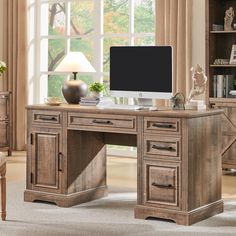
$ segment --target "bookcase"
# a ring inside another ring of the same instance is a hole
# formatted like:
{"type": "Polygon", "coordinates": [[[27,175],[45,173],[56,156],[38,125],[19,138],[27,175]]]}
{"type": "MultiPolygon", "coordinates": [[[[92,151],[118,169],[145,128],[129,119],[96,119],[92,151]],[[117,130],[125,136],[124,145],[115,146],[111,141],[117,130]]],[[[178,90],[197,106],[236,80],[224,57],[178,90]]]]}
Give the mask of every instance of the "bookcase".
{"type": "Polygon", "coordinates": [[[222,152],[222,162],[223,168],[236,168],[236,96],[229,94],[229,90],[235,90],[236,74],[236,64],[231,64],[230,60],[232,48],[236,43],[236,28],[233,27],[236,22],[236,0],[206,0],[206,71],[208,78],[208,84],[207,97],[210,107],[224,108],[223,123],[223,128],[222,133],[223,137],[222,152]],[[225,11],[231,7],[233,7],[235,14],[232,24],[232,30],[224,30],[224,23],[225,11]]]}

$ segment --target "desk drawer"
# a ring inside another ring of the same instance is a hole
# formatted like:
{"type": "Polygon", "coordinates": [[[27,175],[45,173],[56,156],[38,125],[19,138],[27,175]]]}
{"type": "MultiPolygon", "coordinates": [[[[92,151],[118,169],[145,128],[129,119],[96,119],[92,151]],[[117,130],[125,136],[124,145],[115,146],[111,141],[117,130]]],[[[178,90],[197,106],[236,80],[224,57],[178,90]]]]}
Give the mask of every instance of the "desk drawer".
{"type": "Polygon", "coordinates": [[[160,118],[152,117],[144,117],[144,132],[149,133],[162,133],[169,134],[167,133],[174,134],[180,134],[180,119],[174,118],[164,118],[158,117],[160,118]]]}
{"type": "Polygon", "coordinates": [[[128,132],[136,132],[136,117],[134,116],[111,115],[107,114],[95,114],[79,113],[81,114],[75,113],[69,113],[68,116],[68,127],[83,129],[86,128],[86,130],[93,130],[106,131],[123,132],[127,131],[128,132]]]}
{"type": "Polygon", "coordinates": [[[32,122],[35,126],[35,124],[40,125],[46,125],[44,124],[53,125],[60,125],[62,122],[62,116],[61,112],[55,111],[49,111],[33,110],[32,113],[32,122]]]}
{"type": "Polygon", "coordinates": [[[180,160],[181,152],[181,138],[177,137],[153,136],[155,135],[148,135],[144,136],[144,156],[153,157],[151,158],[167,159],[180,160]]]}
{"type": "Polygon", "coordinates": [[[179,176],[180,166],[177,165],[167,166],[159,164],[156,165],[147,163],[149,164],[146,164],[146,188],[147,190],[145,202],[148,204],[169,205],[173,207],[174,205],[175,207],[179,206],[179,176]]]}

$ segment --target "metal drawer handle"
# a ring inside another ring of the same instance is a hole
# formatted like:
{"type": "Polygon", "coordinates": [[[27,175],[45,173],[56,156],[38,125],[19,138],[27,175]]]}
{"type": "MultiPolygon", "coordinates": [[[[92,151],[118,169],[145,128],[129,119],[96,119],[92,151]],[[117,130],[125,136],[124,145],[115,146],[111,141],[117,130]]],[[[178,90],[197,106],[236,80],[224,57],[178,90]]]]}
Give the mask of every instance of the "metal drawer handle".
{"type": "Polygon", "coordinates": [[[4,99],[8,97],[5,95],[0,95],[0,98],[4,99]]]}
{"type": "Polygon", "coordinates": [[[175,127],[171,124],[161,124],[155,123],[151,125],[158,128],[173,128],[175,127]]]}
{"type": "Polygon", "coordinates": [[[37,119],[48,121],[55,121],[58,119],[55,117],[43,116],[39,116],[39,118],[37,119]]]}
{"type": "Polygon", "coordinates": [[[62,172],[63,170],[63,166],[62,168],[63,164],[63,155],[60,151],[58,154],[58,171],[62,172]]]}
{"type": "Polygon", "coordinates": [[[152,145],[152,147],[153,149],[162,150],[174,152],[177,150],[174,148],[169,146],[169,147],[158,146],[156,145],[152,145]]]}
{"type": "Polygon", "coordinates": [[[94,120],[91,122],[98,124],[105,124],[112,125],[113,123],[109,120],[94,120]]]}
{"type": "Polygon", "coordinates": [[[158,184],[154,182],[153,181],[152,186],[154,186],[160,188],[173,189],[175,189],[175,187],[170,184],[165,184],[167,185],[163,184],[158,184]]]}

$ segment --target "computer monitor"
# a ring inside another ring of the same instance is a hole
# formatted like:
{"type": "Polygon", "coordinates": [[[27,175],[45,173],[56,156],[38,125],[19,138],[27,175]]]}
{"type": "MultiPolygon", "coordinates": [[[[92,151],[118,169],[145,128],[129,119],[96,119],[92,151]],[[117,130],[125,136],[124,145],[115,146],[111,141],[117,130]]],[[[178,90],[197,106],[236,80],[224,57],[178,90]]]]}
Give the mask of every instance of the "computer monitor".
{"type": "Polygon", "coordinates": [[[169,46],[115,46],[110,48],[110,92],[111,96],[122,97],[130,97],[142,99],[168,99],[172,97],[172,48],[169,46]]]}

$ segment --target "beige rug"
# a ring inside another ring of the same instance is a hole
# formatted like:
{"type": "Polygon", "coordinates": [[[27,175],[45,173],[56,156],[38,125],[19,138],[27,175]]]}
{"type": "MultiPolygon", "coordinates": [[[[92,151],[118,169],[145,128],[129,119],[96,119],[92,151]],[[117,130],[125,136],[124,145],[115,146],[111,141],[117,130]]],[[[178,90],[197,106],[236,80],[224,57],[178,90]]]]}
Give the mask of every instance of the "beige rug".
{"type": "Polygon", "coordinates": [[[8,185],[7,212],[7,222],[0,222],[0,236],[8,235],[12,236],[16,235],[33,236],[43,235],[54,236],[68,235],[91,236],[127,236],[125,235],[134,236],[183,236],[188,235],[192,236],[199,235],[203,236],[212,235],[216,236],[221,235],[236,235],[236,200],[229,200],[225,202],[225,212],[219,215],[210,218],[197,224],[190,226],[180,226],[172,222],[157,220],[140,220],[134,219],[133,209],[136,203],[136,193],[129,189],[110,188],[110,193],[108,197],[70,208],[60,208],[52,204],[40,203],[27,203],[23,201],[23,192],[25,187],[23,182],[13,182],[8,185]]]}

